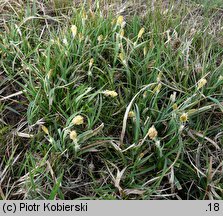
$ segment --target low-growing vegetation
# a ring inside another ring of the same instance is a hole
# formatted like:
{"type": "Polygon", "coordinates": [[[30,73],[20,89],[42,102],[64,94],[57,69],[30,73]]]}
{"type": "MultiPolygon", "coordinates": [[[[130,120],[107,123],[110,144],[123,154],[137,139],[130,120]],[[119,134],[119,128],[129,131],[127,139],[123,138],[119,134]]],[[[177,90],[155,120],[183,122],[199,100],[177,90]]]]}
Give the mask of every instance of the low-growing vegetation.
{"type": "Polygon", "coordinates": [[[197,1],[180,1],[117,2],[87,1],[77,3],[70,1],[0,1],[2,6],[0,28],[0,188],[0,199],[223,199],[223,155],[222,151],[223,143],[223,15],[220,3],[199,5],[197,1]]]}

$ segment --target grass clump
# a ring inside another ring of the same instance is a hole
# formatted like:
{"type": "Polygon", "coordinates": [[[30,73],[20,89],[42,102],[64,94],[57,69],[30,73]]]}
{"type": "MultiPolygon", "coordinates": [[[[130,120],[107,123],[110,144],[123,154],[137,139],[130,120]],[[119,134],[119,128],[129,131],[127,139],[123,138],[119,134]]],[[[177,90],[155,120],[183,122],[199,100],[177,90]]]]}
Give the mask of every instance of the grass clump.
{"type": "MultiPolygon", "coordinates": [[[[222,199],[222,131],[223,127],[222,116],[223,109],[222,46],[219,41],[220,34],[209,34],[216,29],[220,29],[221,22],[212,27],[209,22],[211,18],[201,14],[196,24],[192,23],[193,11],[197,11],[197,5],[171,4],[166,8],[158,3],[153,11],[147,11],[142,15],[115,14],[101,10],[99,3],[89,6],[73,7],[60,10],[50,16],[42,14],[35,3],[31,7],[28,2],[25,8],[10,16],[10,21],[1,26],[0,45],[1,70],[5,77],[18,86],[23,99],[3,95],[1,109],[9,107],[8,100],[14,98],[16,103],[27,109],[20,112],[21,118],[12,124],[3,121],[0,131],[2,168],[0,194],[2,199],[123,199],[222,199]]],[[[11,110],[14,116],[17,110],[11,110]]],[[[7,118],[2,114],[2,120],[7,118]]]]}

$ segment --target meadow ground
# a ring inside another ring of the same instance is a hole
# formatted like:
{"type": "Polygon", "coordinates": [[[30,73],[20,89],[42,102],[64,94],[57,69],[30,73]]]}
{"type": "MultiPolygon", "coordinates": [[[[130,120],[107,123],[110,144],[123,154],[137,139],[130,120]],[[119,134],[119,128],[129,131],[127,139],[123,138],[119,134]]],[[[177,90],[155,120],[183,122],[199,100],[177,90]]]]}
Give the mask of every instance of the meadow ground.
{"type": "Polygon", "coordinates": [[[223,15],[222,0],[166,1],[81,1],[36,0],[30,1],[0,0],[0,199],[223,199],[223,35],[223,15]]]}

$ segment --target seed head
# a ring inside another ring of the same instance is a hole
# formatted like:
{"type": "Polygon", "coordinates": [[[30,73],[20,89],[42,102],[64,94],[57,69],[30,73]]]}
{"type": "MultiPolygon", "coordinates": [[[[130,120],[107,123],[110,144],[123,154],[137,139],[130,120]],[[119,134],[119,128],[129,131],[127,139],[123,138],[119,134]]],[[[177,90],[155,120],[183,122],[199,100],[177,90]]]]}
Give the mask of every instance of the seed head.
{"type": "Polygon", "coordinates": [[[124,35],[124,29],[121,29],[120,33],[121,39],[124,35]]]}
{"type": "Polygon", "coordinates": [[[99,35],[97,39],[100,44],[103,39],[103,35],[99,35]]]}
{"type": "Polygon", "coordinates": [[[95,59],[91,58],[89,64],[89,68],[91,68],[94,62],[94,60],[95,59]]]}
{"type": "Polygon", "coordinates": [[[84,118],[80,115],[78,115],[74,117],[72,121],[73,124],[76,125],[80,125],[84,123],[84,118]]]}
{"type": "Polygon", "coordinates": [[[118,96],[117,92],[108,90],[106,90],[102,93],[106,96],[109,96],[114,97],[118,96]]]}
{"type": "Polygon", "coordinates": [[[208,81],[204,78],[203,78],[198,81],[198,85],[197,89],[199,89],[203,87],[207,82],[208,81]]]}
{"type": "Polygon", "coordinates": [[[183,113],[180,117],[180,121],[184,123],[185,122],[188,120],[188,114],[187,113],[183,113]]]}
{"type": "Polygon", "coordinates": [[[141,28],[138,34],[138,39],[142,37],[143,33],[145,32],[145,28],[141,28]]]}
{"type": "Polygon", "coordinates": [[[176,103],[175,102],[172,106],[173,110],[176,110],[178,107],[176,103]]]}
{"type": "Polygon", "coordinates": [[[74,142],[77,141],[77,132],[74,130],[70,132],[70,139],[74,141],[74,142]]]}
{"type": "Polygon", "coordinates": [[[156,93],[154,92],[159,93],[162,87],[162,84],[160,83],[154,88],[153,92],[156,93]]]}
{"type": "Polygon", "coordinates": [[[47,127],[43,125],[41,127],[45,134],[49,135],[49,132],[47,127]]]}
{"type": "Polygon", "coordinates": [[[75,37],[77,33],[77,26],[76,25],[72,25],[71,27],[71,31],[74,38],[75,38],[75,37]]]}
{"type": "Polygon", "coordinates": [[[88,16],[85,10],[84,12],[83,10],[82,14],[82,18],[83,20],[87,20],[88,16]]]}
{"type": "Polygon", "coordinates": [[[147,134],[151,140],[153,140],[157,137],[158,133],[155,127],[154,128],[154,124],[152,127],[150,127],[147,134]]]}
{"type": "Polygon", "coordinates": [[[117,19],[117,25],[121,26],[124,20],[124,17],[123,16],[119,16],[117,19]]]}
{"type": "Polygon", "coordinates": [[[173,104],[176,100],[176,92],[174,91],[170,96],[170,100],[173,104]]]}
{"type": "Polygon", "coordinates": [[[124,60],[124,53],[122,51],[119,55],[120,60],[123,62],[124,60]]]}
{"type": "Polygon", "coordinates": [[[128,117],[131,118],[135,117],[135,112],[134,111],[130,111],[128,114],[128,117]]]}
{"type": "Polygon", "coordinates": [[[80,41],[82,41],[84,39],[84,35],[81,33],[78,34],[79,40],[80,41]]]}

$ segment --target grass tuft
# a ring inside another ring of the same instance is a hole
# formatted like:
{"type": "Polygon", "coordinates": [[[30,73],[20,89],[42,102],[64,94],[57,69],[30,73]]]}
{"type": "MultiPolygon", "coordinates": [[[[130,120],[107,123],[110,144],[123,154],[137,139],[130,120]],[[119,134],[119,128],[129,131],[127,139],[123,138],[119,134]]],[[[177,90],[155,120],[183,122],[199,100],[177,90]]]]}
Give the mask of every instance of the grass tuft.
{"type": "Polygon", "coordinates": [[[223,118],[223,88],[222,9],[215,5],[200,5],[193,1],[188,2],[158,1],[139,4],[131,1],[125,4],[118,2],[87,1],[75,3],[68,1],[12,1],[6,7],[4,1],[0,1],[3,6],[2,11],[12,11],[7,16],[2,12],[0,27],[0,162],[0,199],[179,199],[222,199],[223,185],[222,176],[223,118]],[[152,7],[145,6],[152,3],[152,7]]]}

